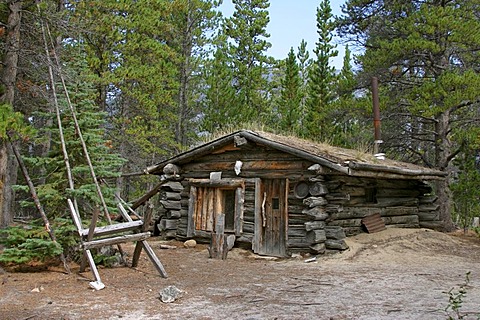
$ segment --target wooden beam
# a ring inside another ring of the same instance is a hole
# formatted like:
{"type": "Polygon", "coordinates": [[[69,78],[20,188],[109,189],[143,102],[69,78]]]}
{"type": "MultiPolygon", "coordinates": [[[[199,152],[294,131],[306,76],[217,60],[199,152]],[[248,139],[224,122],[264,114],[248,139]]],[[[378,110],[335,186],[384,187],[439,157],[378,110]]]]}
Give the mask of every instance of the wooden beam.
{"type": "Polygon", "coordinates": [[[145,203],[146,202],[152,197],[158,193],[163,184],[164,184],[168,181],[163,181],[157,185],[151,190],[134,202],[131,207],[134,210],[145,203]]]}
{"type": "Polygon", "coordinates": [[[190,179],[188,180],[190,184],[196,187],[233,187],[231,188],[237,187],[241,187],[245,184],[243,179],[223,179],[219,180],[203,179],[190,179]]]}
{"type": "Polygon", "coordinates": [[[149,244],[145,240],[140,242],[143,248],[154,265],[157,270],[163,278],[167,278],[168,276],[162,264],[158,258],[149,244]]]}
{"type": "MultiPolygon", "coordinates": [[[[118,233],[132,230],[137,229],[143,225],[143,221],[141,220],[137,220],[135,221],[131,221],[123,223],[114,224],[95,228],[93,234],[95,236],[102,236],[110,234],[118,233]]],[[[80,235],[82,236],[86,236],[88,235],[89,229],[81,229],[80,231],[80,235]]]]}
{"type": "Polygon", "coordinates": [[[94,240],[88,242],[84,242],[82,245],[83,250],[87,250],[100,247],[112,245],[121,243],[144,240],[150,237],[150,232],[143,232],[145,233],[140,233],[129,235],[123,235],[111,238],[109,238],[94,240]]]}

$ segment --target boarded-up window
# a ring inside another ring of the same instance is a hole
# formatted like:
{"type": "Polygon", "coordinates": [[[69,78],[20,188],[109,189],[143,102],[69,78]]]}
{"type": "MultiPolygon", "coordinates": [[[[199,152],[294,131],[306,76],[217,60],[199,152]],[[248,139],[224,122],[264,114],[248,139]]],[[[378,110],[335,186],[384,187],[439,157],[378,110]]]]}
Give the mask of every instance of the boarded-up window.
{"type": "Polygon", "coordinates": [[[243,209],[244,185],[243,181],[229,179],[215,180],[203,179],[194,179],[191,188],[189,210],[189,222],[187,235],[191,236],[198,231],[203,232],[214,232],[218,214],[225,214],[224,225],[224,231],[234,233],[238,235],[242,234],[243,209]]]}

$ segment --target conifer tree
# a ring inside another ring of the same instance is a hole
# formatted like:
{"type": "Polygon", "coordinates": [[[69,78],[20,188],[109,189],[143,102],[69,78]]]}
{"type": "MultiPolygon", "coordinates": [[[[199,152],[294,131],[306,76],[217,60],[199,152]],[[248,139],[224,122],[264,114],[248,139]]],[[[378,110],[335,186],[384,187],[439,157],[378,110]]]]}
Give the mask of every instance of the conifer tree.
{"type": "Polygon", "coordinates": [[[205,62],[209,53],[211,53],[209,49],[215,37],[215,30],[219,28],[220,18],[220,13],[213,10],[220,4],[215,0],[177,0],[172,2],[173,6],[172,24],[175,30],[174,35],[167,43],[178,53],[178,58],[176,61],[178,72],[178,93],[175,98],[177,106],[177,119],[175,127],[175,140],[183,146],[187,147],[196,140],[195,137],[197,133],[197,119],[201,106],[198,102],[201,98],[201,94],[203,82],[200,77],[201,73],[201,67],[205,62]]]}
{"type": "Polygon", "coordinates": [[[278,114],[279,118],[278,126],[281,131],[288,132],[298,132],[299,128],[300,105],[301,97],[300,93],[301,85],[301,81],[299,67],[297,63],[293,47],[289,51],[286,61],[285,59],[285,75],[281,82],[281,93],[278,105],[278,114]]]}
{"type": "MultiPolygon", "coordinates": [[[[342,36],[357,45],[363,46],[365,50],[358,58],[361,68],[359,79],[364,86],[368,85],[372,76],[377,76],[380,82],[384,108],[382,127],[389,130],[383,130],[384,147],[391,155],[406,161],[421,163],[448,173],[452,172],[452,160],[463,152],[467,133],[480,124],[478,112],[480,85],[480,76],[476,70],[478,66],[478,48],[480,44],[480,20],[477,14],[479,7],[478,0],[426,1],[383,1],[349,0],[343,8],[344,16],[339,22],[339,31],[342,36]]],[[[445,223],[445,230],[452,230],[453,226],[450,213],[450,194],[448,180],[436,182],[435,187],[442,210],[441,217],[445,223]]]]}
{"type": "Polygon", "coordinates": [[[335,27],[329,0],[322,0],[317,10],[316,16],[318,40],[314,49],[315,57],[309,73],[308,87],[309,93],[307,101],[308,111],[306,127],[308,136],[313,139],[320,140],[329,139],[331,134],[331,123],[329,123],[329,109],[334,98],[333,89],[336,81],[335,68],[330,65],[330,59],[338,55],[337,47],[332,42],[335,27]]]}
{"type": "Polygon", "coordinates": [[[233,86],[234,80],[233,70],[226,54],[224,46],[219,45],[216,50],[213,59],[209,60],[203,73],[205,80],[205,97],[202,101],[203,106],[201,130],[211,134],[217,131],[225,128],[233,123],[229,121],[236,117],[236,111],[233,107],[235,100],[235,90],[233,86]]]}
{"type": "MultiPolygon", "coordinates": [[[[40,170],[36,170],[44,173],[46,177],[37,188],[38,195],[47,213],[52,217],[59,217],[66,205],[66,197],[75,197],[80,204],[82,213],[91,213],[94,207],[100,205],[100,200],[90,172],[84,152],[74,125],[72,116],[64,94],[59,94],[59,101],[61,110],[63,131],[71,168],[75,184],[75,190],[70,190],[67,178],[65,163],[60,144],[58,128],[55,121],[51,127],[41,128],[40,133],[51,132],[53,139],[48,157],[38,157],[33,154],[25,158],[25,162],[33,169],[43,168],[40,170]]],[[[76,47],[68,49],[73,60],[64,69],[66,79],[70,79],[67,87],[70,99],[76,111],[76,116],[92,162],[96,176],[107,179],[118,177],[123,160],[112,149],[112,142],[105,137],[105,122],[106,114],[95,105],[95,91],[89,79],[88,70],[82,61],[83,56],[79,55],[76,47]]],[[[114,208],[114,189],[106,185],[102,185],[102,191],[109,207],[114,208]]],[[[52,117],[56,115],[38,113],[37,116],[44,117],[52,117]]],[[[42,134],[33,142],[42,143],[42,134]]],[[[31,205],[29,197],[22,202],[31,205]]],[[[58,93],[64,92],[59,84],[58,93]]],[[[20,187],[20,189],[27,190],[27,186],[20,187]]]]}
{"type": "Polygon", "coordinates": [[[235,78],[234,85],[236,92],[236,98],[235,105],[231,106],[235,109],[235,117],[228,120],[232,123],[244,123],[267,118],[269,115],[267,100],[268,92],[264,92],[267,87],[267,76],[271,69],[272,61],[266,55],[266,50],[272,45],[267,41],[269,34],[265,31],[269,21],[268,11],[269,5],[269,0],[232,0],[235,6],[235,10],[231,18],[226,19],[224,26],[225,33],[232,42],[229,55],[233,63],[235,78]]]}
{"type": "Polygon", "coordinates": [[[332,134],[329,140],[334,145],[350,148],[361,148],[370,143],[372,135],[370,128],[372,128],[371,121],[371,101],[370,97],[363,94],[359,94],[356,89],[357,84],[351,61],[351,52],[347,44],[345,48],[342,67],[338,75],[337,84],[334,93],[336,98],[330,105],[330,116],[332,128],[332,134]]]}
{"type": "MultiPolygon", "coordinates": [[[[303,38],[298,49],[297,57],[300,75],[300,89],[299,96],[300,94],[299,115],[299,128],[305,128],[307,113],[308,82],[309,72],[312,62],[309,56],[309,53],[307,49],[307,43],[303,38]]],[[[304,129],[298,133],[302,135],[306,135],[304,129]]]]}

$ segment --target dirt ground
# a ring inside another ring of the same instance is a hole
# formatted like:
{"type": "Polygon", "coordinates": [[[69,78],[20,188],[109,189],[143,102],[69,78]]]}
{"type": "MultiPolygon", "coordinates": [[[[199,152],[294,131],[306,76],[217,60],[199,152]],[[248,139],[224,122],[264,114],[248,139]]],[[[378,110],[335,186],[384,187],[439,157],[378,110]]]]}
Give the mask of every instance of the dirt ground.
{"type": "MultiPolygon", "coordinates": [[[[50,267],[44,271],[14,272],[0,271],[0,319],[382,319],[447,319],[448,315],[444,310],[449,304],[448,290],[455,294],[465,282],[466,273],[471,271],[466,296],[459,309],[466,319],[478,319],[480,311],[480,241],[478,237],[470,237],[460,234],[448,235],[424,229],[389,229],[375,234],[363,234],[347,239],[350,249],[341,254],[318,256],[315,261],[307,262],[309,257],[299,257],[288,259],[269,259],[260,257],[247,250],[236,248],[229,252],[227,261],[209,259],[206,245],[199,245],[193,249],[184,248],[181,242],[164,242],[154,238],[149,241],[170,276],[166,279],[160,277],[144,253],[138,268],[100,268],[100,275],[107,288],[97,291],[88,287],[92,277],[90,272],[78,274],[78,266],[71,264],[72,274],[66,274],[62,267],[50,267]],[[159,298],[159,291],[171,285],[183,291],[183,296],[171,303],[164,303],[159,298]],[[175,245],[177,249],[160,249],[161,244],[175,245]]],[[[124,245],[124,251],[132,252],[133,245],[124,245]]]]}

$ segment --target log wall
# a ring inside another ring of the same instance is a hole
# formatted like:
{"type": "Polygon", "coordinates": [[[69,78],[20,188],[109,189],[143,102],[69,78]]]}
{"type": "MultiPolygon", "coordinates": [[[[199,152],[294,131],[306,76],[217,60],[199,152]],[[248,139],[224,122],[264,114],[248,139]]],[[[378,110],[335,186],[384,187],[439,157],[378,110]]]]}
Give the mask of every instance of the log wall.
{"type": "MultiPolygon", "coordinates": [[[[437,199],[428,195],[431,190],[424,182],[413,180],[393,180],[351,177],[323,168],[319,165],[294,156],[248,142],[247,146],[240,148],[228,146],[211,154],[196,159],[180,167],[181,182],[174,181],[162,186],[160,194],[163,214],[164,218],[160,222],[160,229],[164,235],[182,240],[187,239],[190,187],[187,179],[209,178],[211,172],[221,172],[221,179],[245,178],[243,233],[236,238],[237,243],[251,244],[254,237],[255,223],[255,178],[289,178],[287,250],[289,254],[304,252],[319,254],[329,250],[344,250],[348,248],[343,238],[363,232],[362,218],[379,213],[387,226],[404,227],[423,227],[432,228],[440,226],[437,199]],[[237,160],[243,161],[239,176],[235,172],[234,167],[237,160]]],[[[206,232],[204,237],[210,237],[206,232]]]]}

